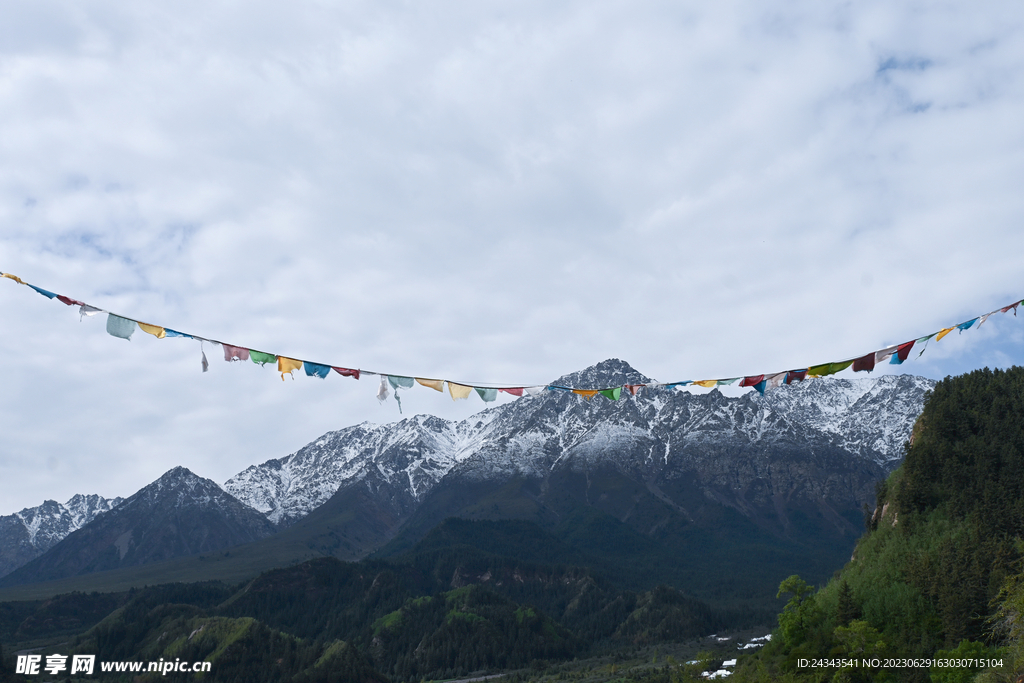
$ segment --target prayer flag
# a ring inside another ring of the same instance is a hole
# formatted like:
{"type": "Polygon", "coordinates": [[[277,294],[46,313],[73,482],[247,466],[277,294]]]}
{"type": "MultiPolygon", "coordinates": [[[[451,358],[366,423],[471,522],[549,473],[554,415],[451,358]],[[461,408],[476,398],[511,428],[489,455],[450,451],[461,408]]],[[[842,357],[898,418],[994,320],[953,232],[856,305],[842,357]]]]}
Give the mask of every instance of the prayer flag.
{"type": "Polygon", "coordinates": [[[764,374],[761,375],[745,377],[740,381],[739,386],[744,387],[748,387],[755,386],[764,380],[764,374]]]}
{"type": "Polygon", "coordinates": [[[717,385],[721,386],[724,385],[730,385],[737,381],[737,380],[741,378],[731,378],[727,379],[722,379],[717,381],[717,385]]]}
{"type": "Polygon", "coordinates": [[[250,351],[247,349],[226,344],[222,344],[224,353],[224,361],[244,361],[250,359],[250,351]]]}
{"type": "Polygon", "coordinates": [[[193,338],[192,335],[187,334],[176,331],[169,328],[165,328],[165,333],[167,337],[176,337],[193,338]]]}
{"type": "Polygon", "coordinates": [[[205,350],[201,348],[201,362],[202,372],[207,372],[209,367],[208,359],[205,355],[205,350]]]}
{"type": "Polygon", "coordinates": [[[329,365],[325,365],[307,362],[304,362],[303,365],[306,375],[323,379],[329,374],[331,368],[329,365]]]}
{"type": "Polygon", "coordinates": [[[448,380],[448,388],[453,400],[464,399],[468,397],[473,392],[473,387],[454,383],[448,380]]]}
{"type": "Polygon", "coordinates": [[[588,401],[598,394],[600,390],[591,390],[575,389],[571,389],[572,393],[582,396],[588,401]]]}
{"type": "Polygon", "coordinates": [[[303,361],[279,356],[277,358],[277,370],[281,373],[282,381],[284,381],[285,375],[287,373],[294,378],[290,373],[296,370],[302,369],[303,361]]]}
{"type": "Polygon", "coordinates": [[[804,381],[807,376],[808,372],[807,368],[802,370],[795,370],[786,372],[785,384],[789,385],[790,384],[795,381],[804,381]]]}
{"type": "Polygon", "coordinates": [[[758,394],[764,395],[767,382],[767,380],[763,379],[761,381],[754,385],[754,388],[760,393],[758,394]]]}
{"type": "Polygon", "coordinates": [[[907,358],[911,350],[917,341],[913,340],[897,346],[896,352],[892,357],[889,364],[902,364],[907,358]]]}
{"type": "Polygon", "coordinates": [[[545,386],[535,386],[533,387],[524,387],[524,390],[528,396],[536,398],[542,396],[544,391],[548,388],[545,386]]]}
{"type": "Polygon", "coordinates": [[[439,392],[443,392],[444,380],[437,379],[433,379],[415,378],[416,382],[426,387],[431,388],[439,392]]]}
{"type": "Polygon", "coordinates": [[[27,285],[21,278],[15,275],[7,273],[3,273],[2,276],[3,277],[11,279],[22,285],[27,285]]]}
{"type": "Polygon", "coordinates": [[[497,389],[491,388],[474,387],[476,391],[480,396],[483,401],[487,402],[491,402],[496,400],[497,393],[497,389]]]}
{"type": "Polygon", "coordinates": [[[524,392],[524,387],[510,387],[508,388],[500,388],[499,391],[507,393],[518,397],[522,397],[524,392]]]}
{"type": "MultiPolygon", "coordinates": [[[[1014,315],[1016,315],[1016,310],[1020,303],[1020,301],[1011,305],[1001,308],[999,312],[1005,313],[1012,309],[1014,311],[1014,315]]],[[[17,280],[17,281],[21,282],[19,278],[14,277],[13,279],[17,280]]],[[[13,276],[5,275],[5,277],[11,277],[13,276]]]]}
{"type": "Polygon", "coordinates": [[[381,402],[385,401],[389,395],[389,391],[388,384],[386,376],[382,375],[376,397],[381,402]]]}
{"type": "Polygon", "coordinates": [[[57,295],[57,299],[63,303],[70,306],[74,305],[85,306],[84,302],[81,302],[62,295],[57,295]]]}
{"type": "MultiPolygon", "coordinates": [[[[692,382],[692,383],[702,387],[709,388],[717,386],[717,380],[701,380],[692,382]]],[[[684,386],[688,383],[682,382],[681,383],[677,383],[669,386],[684,386]]]]}
{"type": "Polygon", "coordinates": [[[92,316],[104,311],[101,309],[90,306],[86,304],[82,304],[79,309],[80,315],[80,319],[86,316],[92,316]]]}
{"type": "Polygon", "coordinates": [[[615,387],[613,388],[603,389],[599,391],[601,395],[610,400],[616,401],[620,399],[621,393],[621,387],[615,387]]]}
{"type": "Polygon", "coordinates": [[[398,376],[388,375],[388,380],[393,389],[404,388],[409,388],[413,387],[414,381],[413,377],[398,376]]]}
{"type": "Polygon", "coordinates": [[[809,367],[807,373],[808,375],[818,377],[835,374],[849,367],[853,362],[851,359],[850,361],[827,363],[809,367]]]}
{"type": "Polygon", "coordinates": [[[974,319],[957,325],[957,329],[961,332],[970,328],[973,324],[979,320],[979,317],[974,319]]]}
{"type": "Polygon", "coordinates": [[[868,371],[872,371],[875,365],[875,351],[853,361],[853,372],[868,371]]]}
{"type": "Polygon", "coordinates": [[[333,366],[333,370],[343,376],[348,377],[352,377],[357,380],[360,378],[360,370],[356,369],[352,369],[333,366]]]}
{"type": "Polygon", "coordinates": [[[628,384],[624,386],[630,394],[630,395],[636,397],[638,390],[647,385],[641,384],[628,384]]]}
{"type": "Polygon", "coordinates": [[[784,380],[787,373],[783,372],[766,377],[767,384],[765,390],[778,388],[784,380]]]}
{"type": "Polygon", "coordinates": [[[254,350],[250,350],[250,358],[253,362],[262,366],[276,361],[278,356],[254,350]]]}
{"type": "Polygon", "coordinates": [[[875,365],[883,363],[892,356],[898,347],[894,345],[883,349],[879,350],[875,352],[875,365]]]}
{"type": "Polygon", "coordinates": [[[984,323],[992,314],[991,312],[980,317],[978,324],[979,329],[984,323]]]}
{"type": "Polygon", "coordinates": [[[38,293],[48,298],[48,299],[52,299],[56,297],[56,294],[40,288],[30,284],[26,285],[34,290],[38,293]]]}
{"type": "Polygon", "coordinates": [[[108,312],[106,327],[107,332],[112,336],[129,340],[136,328],[136,321],[127,319],[108,312]]]}
{"type": "Polygon", "coordinates": [[[945,328],[939,331],[935,336],[936,341],[939,341],[956,327],[945,328]]]}
{"type": "Polygon", "coordinates": [[[159,326],[138,322],[137,324],[142,331],[161,339],[165,338],[166,332],[164,328],[159,326]]]}

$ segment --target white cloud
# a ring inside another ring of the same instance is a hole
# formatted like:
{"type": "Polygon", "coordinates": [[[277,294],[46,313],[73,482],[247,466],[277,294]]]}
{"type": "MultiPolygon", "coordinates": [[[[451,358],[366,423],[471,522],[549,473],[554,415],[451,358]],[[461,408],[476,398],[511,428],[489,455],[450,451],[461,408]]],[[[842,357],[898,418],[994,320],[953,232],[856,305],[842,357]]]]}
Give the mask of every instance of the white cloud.
{"type": "MultiPolygon", "coordinates": [[[[847,357],[931,331],[1019,298],[1024,118],[1022,8],[1015,2],[928,6],[911,3],[736,3],[712,5],[586,3],[490,5],[183,3],[165,7],[106,2],[41,2],[5,8],[0,46],[0,268],[41,286],[144,320],[272,352],[369,369],[479,381],[539,384],[613,355],[662,380],[761,372],[847,357]]],[[[198,348],[183,340],[114,340],[96,319],[79,324],[73,312],[8,283],[0,292],[8,373],[0,426],[0,491],[7,510],[82,491],[125,496],[176,463],[221,480],[250,463],[286,454],[326,431],[366,419],[395,419],[394,406],[378,407],[371,382],[339,379],[280,381],[268,370],[215,363],[207,376],[198,372],[198,348]]],[[[1015,318],[1004,316],[975,331],[948,337],[904,370],[936,375],[1021,361],[1015,318]]],[[[409,391],[405,409],[457,416],[478,408],[420,389],[409,391]]]]}

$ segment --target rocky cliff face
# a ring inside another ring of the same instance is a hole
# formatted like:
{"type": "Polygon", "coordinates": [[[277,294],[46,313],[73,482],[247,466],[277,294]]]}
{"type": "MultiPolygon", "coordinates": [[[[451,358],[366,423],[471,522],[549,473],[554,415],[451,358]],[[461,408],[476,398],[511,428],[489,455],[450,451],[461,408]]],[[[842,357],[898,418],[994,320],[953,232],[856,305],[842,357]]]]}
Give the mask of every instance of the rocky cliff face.
{"type": "Polygon", "coordinates": [[[26,508],[16,513],[0,517],[0,577],[8,574],[48,550],[74,531],[89,523],[99,515],[110,510],[123,502],[122,498],[107,499],[97,495],[76,494],[63,505],[50,499],[35,508],[26,508]]]}

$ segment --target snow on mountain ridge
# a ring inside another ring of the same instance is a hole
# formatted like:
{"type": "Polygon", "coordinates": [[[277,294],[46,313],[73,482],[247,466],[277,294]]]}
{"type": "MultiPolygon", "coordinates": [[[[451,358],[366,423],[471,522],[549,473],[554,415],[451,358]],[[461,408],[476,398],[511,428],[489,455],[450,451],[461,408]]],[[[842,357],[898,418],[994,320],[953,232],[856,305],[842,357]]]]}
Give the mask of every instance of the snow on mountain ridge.
{"type": "MultiPolygon", "coordinates": [[[[365,423],[328,433],[293,454],[250,467],[226,481],[224,488],[277,523],[295,521],[325,502],[342,486],[374,477],[403,488],[417,501],[454,468],[466,475],[483,478],[518,473],[526,475],[546,470],[569,458],[588,462],[637,456],[627,445],[647,441],[643,449],[649,462],[655,452],[668,463],[670,457],[696,457],[692,448],[700,444],[747,443],[762,449],[802,435],[836,446],[888,469],[902,457],[902,447],[922,407],[924,395],[935,383],[925,378],[889,375],[860,379],[819,379],[777,388],[762,396],[753,391],[730,399],[716,390],[702,395],[651,388],[613,403],[599,396],[587,401],[563,391],[550,391],[538,398],[526,398],[487,409],[459,423],[422,415],[383,425],[365,423]]],[[[561,378],[558,382],[592,386],[650,381],[622,361],[613,359],[561,378]]]]}
{"type": "Polygon", "coordinates": [[[87,524],[97,516],[119,505],[125,499],[118,497],[109,500],[94,494],[87,495],[77,494],[63,504],[50,500],[44,501],[41,505],[31,508],[25,508],[9,516],[20,520],[27,532],[30,545],[38,550],[47,550],[69,534],[87,524]]]}

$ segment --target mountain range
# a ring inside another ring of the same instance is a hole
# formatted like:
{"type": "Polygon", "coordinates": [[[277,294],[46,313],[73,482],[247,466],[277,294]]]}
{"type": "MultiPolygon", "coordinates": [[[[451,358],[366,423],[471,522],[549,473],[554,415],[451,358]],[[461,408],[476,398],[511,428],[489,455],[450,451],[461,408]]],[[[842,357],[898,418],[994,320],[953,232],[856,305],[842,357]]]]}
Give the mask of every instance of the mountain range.
{"type": "MultiPolygon", "coordinates": [[[[798,564],[803,576],[826,576],[847,556],[861,530],[863,505],[873,502],[875,484],[897,466],[932,380],[892,375],[858,379],[820,379],[730,398],[715,390],[702,394],[649,388],[614,402],[598,396],[589,401],[559,390],[495,406],[458,423],[421,415],[385,425],[363,424],[328,433],[293,454],[248,467],[220,487],[179,467],[118,505],[108,501],[104,511],[67,532],[27,564],[2,579],[5,586],[149,563],[243,545],[238,552],[288,563],[279,550],[288,547],[292,561],[320,554],[347,560],[404,553],[446,519],[520,520],[560,543],[562,556],[598,567],[623,581],[636,580],[633,561],[642,563],[648,583],[667,582],[711,599],[753,591],[744,575],[753,556],[766,568],[754,583],[777,582],[778,573],[798,564]]],[[[552,382],[561,386],[610,386],[650,382],[626,363],[612,359],[552,382]]],[[[0,549],[28,527],[18,514],[0,518],[0,549]]],[[[485,539],[445,535],[452,544],[487,543],[485,539]]],[[[509,551],[531,553],[527,546],[509,551]]]]}

